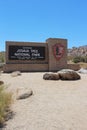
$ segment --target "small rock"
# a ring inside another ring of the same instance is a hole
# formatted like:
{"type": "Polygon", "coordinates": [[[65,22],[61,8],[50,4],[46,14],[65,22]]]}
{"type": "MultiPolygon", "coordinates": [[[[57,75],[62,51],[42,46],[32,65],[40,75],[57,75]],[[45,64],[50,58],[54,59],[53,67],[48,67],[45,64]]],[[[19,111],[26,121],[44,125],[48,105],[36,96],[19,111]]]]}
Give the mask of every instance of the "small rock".
{"type": "Polygon", "coordinates": [[[57,73],[47,72],[49,73],[45,73],[43,76],[43,79],[48,80],[59,80],[59,74],[57,73]]]}
{"type": "Polygon", "coordinates": [[[33,96],[33,91],[32,90],[24,89],[20,89],[22,90],[18,90],[17,97],[16,99],[18,100],[23,99],[25,99],[31,96],[32,94],[33,96]]]}
{"type": "Polygon", "coordinates": [[[19,71],[15,71],[11,73],[12,78],[13,77],[20,76],[21,74],[21,72],[19,71]]]}
{"type": "Polygon", "coordinates": [[[5,83],[2,81],[0,81],[0,85],[3,85],[5,83]]]}
{"type": "Polygon", "coordinates": [[[0,71],[0,76],[3,72],[4,71],[0,71]]]}
{"type": "Polygon", "coordinates": [[[87,74],[87,69],[81,68],[78,72],[78,73],[87,74]]]}
{"type": "Polygon", "coordinates": [[[9,121],[8,120],[13,118],[14,114],[12,110],[11,112],[10,108],[7,112],[6,110],[6,114],[5,121],[9,121]]]}
{"type": "Polygon", "coordinates": [[[61,80],[77,80],[81,78],[80,75],[73,70],[69,69],[63,69],[59,71],[58,72],[59,76],[61,80]]]}

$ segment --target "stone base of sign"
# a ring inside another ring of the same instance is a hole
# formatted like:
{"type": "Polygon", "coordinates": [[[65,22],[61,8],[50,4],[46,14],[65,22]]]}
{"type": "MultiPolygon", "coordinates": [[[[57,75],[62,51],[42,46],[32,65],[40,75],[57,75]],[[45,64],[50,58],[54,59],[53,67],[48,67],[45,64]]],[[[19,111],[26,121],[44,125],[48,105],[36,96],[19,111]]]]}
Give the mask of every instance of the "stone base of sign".
{"type": "Polygon", "coordinates": [[[82,68],[80,66],[79,64],[67,64],[67,69],[71,69],[77,71],[82,68]]]}
{"type": "Polygon", "coordinates": [[[4,72],[10,72],[15,71],[28,72],[43,72],[48,71],[48,64],[6,64],[5,66],[4,64],[3,70],[4,68],[4,72]]]}
{"type": "Polygon", "coordinates": [[[58,70],[67,68],[67,41],[66,39],[52,38],[48,38],[45,43],[27,42],[17,42],[7,41],[6,44],[6,64],[4,66],[4,72],[20,71],[23,72],[37,72],[54,71],[52,72],[58,71],[58,70]]]}

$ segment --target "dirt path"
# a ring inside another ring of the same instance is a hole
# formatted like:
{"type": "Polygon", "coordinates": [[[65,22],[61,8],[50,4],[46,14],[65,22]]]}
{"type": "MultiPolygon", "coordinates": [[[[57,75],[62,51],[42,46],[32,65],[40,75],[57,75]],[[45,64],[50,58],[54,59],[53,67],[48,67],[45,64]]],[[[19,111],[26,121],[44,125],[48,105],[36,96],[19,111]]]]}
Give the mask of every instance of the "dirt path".
{"type": "Polygon", "coordinates": [[[43,80],[43,73],[22,73],[22,75],[18,77],[11,77],[11,75],[9,74],[2,74],[0,77],[0,79],[4,81],[10,91],[13,91],[14,95],[17,94],[17,89],[21,88],[22,87],[31,88],[33,91],[34,95],[29,98],[22,100],[15,100],[13,106],[12,104],[12,108],[15,114],[13,118],[8,121],[6,126],[7,127],[2,130],[87,130],[87,75],[81,75],[81,80],[75,81],[60,81],[62,80],[56,81],[47,81],[43,80]]]}

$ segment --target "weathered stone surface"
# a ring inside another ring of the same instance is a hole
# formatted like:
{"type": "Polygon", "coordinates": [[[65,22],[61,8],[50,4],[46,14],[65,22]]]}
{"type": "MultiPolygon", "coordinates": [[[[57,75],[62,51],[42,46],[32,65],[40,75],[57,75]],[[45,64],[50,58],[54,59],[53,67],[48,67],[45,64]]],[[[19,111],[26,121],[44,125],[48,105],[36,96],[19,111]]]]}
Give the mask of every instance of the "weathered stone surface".
{"type": "Polygon", "coordinates": [[[2,81],[0,81],[0,85],[3,85],[5,83],[2,81]]]}
{"type": "Polygon", "coordinates": [[[17,100],[24,99],[25,99],[31,96],[32,94],[33,96],[33,91],[30,89],[19,89],[17,95],[17,99],[16,97],[17,100]]]}
{"type": "Polygon", "coordinates": [[[49,73],[45,73],[43,76],[43,79],[48,80],[59,80],[59,74],[57,73],[47,72],[49,73]]]}
{"type": "Polygon", "coordinates": [[[63,69],[60,71],[58,71],[59,76],[61,80],[77,80],[81,78],[79,74],[73,70],[69,69],[63,69]]]}
{"type": "Polygon", "coordinates": [[[21,74],[21,72],[19,71],[15,71],[11,73],[12,78],[13,77],[20,76],[21,74]]]}
{"type": "Polygon", "coordinates": [[[87,69],[81,68],[78,72],[78,73],[87,74],[87,69]]]}

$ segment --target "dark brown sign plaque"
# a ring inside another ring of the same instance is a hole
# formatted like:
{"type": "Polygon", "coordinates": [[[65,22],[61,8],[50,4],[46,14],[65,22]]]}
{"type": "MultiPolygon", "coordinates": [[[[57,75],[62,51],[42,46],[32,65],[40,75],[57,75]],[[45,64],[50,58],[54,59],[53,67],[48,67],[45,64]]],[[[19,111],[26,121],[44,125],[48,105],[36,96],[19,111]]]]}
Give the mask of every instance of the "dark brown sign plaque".
{"type": "Polygon", "coordinates": [[[9,57],[8,55],[9,59],[10,60],[44,60],[45,58],[45,47],[39,46],[22,46],[10,45],[9,48],[9,57]]]}

